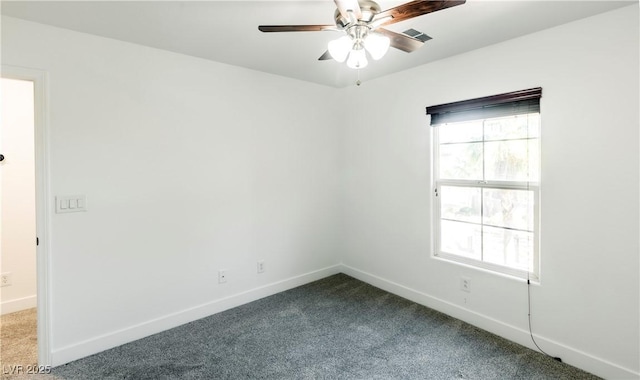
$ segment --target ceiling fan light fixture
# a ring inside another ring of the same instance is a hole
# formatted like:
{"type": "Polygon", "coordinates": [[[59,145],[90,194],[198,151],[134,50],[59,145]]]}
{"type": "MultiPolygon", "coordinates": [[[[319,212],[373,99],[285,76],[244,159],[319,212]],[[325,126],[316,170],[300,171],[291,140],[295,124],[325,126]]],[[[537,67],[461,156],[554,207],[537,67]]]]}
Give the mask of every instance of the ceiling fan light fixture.
{"type": "Polygon", "coordinates": [[[431,38],[425,34],[412,29],[402,33],[398,33],[383,27],[452,7],[464,4],[467,0],[440,0],[436,1],[418,0],[412,0],[383,11],[377,2],[373,0],[333,0],[337,7],[334,16],[335,25],[259,25],[258,29],[263,32],[297,32],[320,31],[328,30],[346,32],[345,36],[329,42],[327,51],[318,58],[319,61],[325,61],[331,58],[338,62],[342,63],[346,61],[349,68],[359,69],[368,66],[367,53],[373,60],[379,60],[385,55],[391,46],[408,53],[415,51],[431,38]]]}
{"type": "Polygon", "coordinates": [[[347,61],[347,67],[354,69],[360,69],[364,68],[368,65],[368,61],[366,57],[365,49],[361,47],[357,49],[352,50],[347,61]]]}
{"type": "Polygon", "coordinates": [[[383,35],[376,33],[370,33],[364,41],[364,46],[374,60],[378,60],[384,56],[387,52],[390,46],[390,39],[383,35]]]}
{"type": "Polygon", "coordinates": [[[353,46],[353,42],[349,36],[344,36],[334,40],[330,41],[328,44],[328,50],[332,58],[338,62],[344,62],[349,54],[353,46]]]}

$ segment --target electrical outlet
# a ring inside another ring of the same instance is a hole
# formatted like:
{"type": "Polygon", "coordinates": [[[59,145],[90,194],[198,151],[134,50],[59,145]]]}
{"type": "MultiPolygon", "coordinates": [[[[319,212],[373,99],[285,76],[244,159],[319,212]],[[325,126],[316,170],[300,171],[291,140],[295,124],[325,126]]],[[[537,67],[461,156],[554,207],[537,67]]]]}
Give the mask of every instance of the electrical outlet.
{"type": "Polygon", "coordinates": [[[460,288],[462,291],[469,292],[470,294],[471,289],[470,278],[462,276],[461,275],[460,282],[460,288]]]}
{"type": "Polygon", "coordinates": [[[265,270],[265,262],[262,260],[257,262],[257,273],[263,273],[265,270]]]}
{"type": "Polygon", "coordinates": [[[218,277],[218,282],[221,283],[226,283],[227,281],[227,270],[219,270],[218,277]]]}
{"type": "Polygon", "coordinates": [[[12,284],[12,277],[11,273],[7,272],[8,273],[2,273],[0,276],[0,287],[11,286],[12,284]]]}

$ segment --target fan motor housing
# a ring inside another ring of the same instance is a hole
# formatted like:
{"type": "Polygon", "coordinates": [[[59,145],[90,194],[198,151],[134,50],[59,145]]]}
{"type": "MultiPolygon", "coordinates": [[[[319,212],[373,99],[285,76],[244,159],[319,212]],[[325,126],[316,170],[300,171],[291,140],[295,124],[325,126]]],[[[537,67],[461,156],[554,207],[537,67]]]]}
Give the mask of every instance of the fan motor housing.
{"type": "MultiPolygon", "coordinates": [[[[377,13],[379,13],[381,10],[380,6],[375,2],[370,0],[359,0],[359,4],[362,15],[362,17],[356,21],[364,23],[369,23],[377,13]]],[[[337,8],[334,16],[336,25],[339,29],[343,29],[348,26],[351,22],[351,20],[344,18],[337,8]]]]}

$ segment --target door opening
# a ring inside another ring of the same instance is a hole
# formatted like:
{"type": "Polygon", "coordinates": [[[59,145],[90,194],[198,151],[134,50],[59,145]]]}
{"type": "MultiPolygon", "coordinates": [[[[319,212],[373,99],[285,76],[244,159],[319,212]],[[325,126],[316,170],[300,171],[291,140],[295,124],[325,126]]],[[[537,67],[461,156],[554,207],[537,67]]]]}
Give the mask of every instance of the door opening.
{"type": "Polygon", "coordinates": [[[36,223],[35,202],[34,85],[32,81],[2,78],[0,83],[1,105],[0,153],[2,155],[0,181],[0,236],[1,263],[0,282],[0,311],[2,315],[2,346],[0,347],[3,365],[30,366],[37,365],[37,316],[36,223]]]}
{"type": "Polygon", "coordinates": [[[47,225],[46,179],[45,140],[45,72],[2,65],[2,75],[0,79],[0,283],[0,312],[2,320],[2,340],[1,351],[3,371],[9,368],[33,368],[50,365],[48,292],[47,225]]]}

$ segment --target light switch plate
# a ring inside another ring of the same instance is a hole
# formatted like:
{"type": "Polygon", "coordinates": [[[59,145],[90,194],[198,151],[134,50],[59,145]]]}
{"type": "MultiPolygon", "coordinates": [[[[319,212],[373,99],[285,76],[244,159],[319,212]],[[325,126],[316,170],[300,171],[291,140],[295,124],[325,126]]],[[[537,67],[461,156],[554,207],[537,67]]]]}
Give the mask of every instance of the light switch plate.
{"type": "Polygon", "coordinates": [[[56,196],[56,213],[87,212],[87,203],[85,195],[69,195],[67,196],[56,196]]]}

